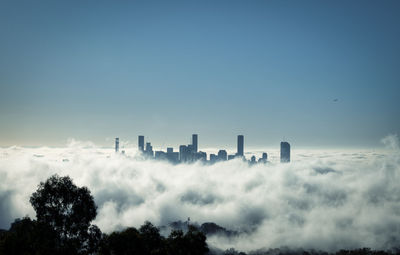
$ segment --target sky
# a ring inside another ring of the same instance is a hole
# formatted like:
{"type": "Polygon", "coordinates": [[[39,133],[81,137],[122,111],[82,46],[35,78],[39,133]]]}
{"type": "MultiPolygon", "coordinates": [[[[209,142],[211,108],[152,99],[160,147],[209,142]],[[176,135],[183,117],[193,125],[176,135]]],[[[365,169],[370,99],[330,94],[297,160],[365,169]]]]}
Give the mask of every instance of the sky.
{"type": "Polygon", "coordinates": [[[93,142],[102,146],[112,146],[115,136],[136,145],[137,135],[144,135],[156,148],[189,143],[191,133],[199,133],[199,147],[235,147],[237,134],[244,134],[246,146],[278,146],[283,139],[298,147],[378,147],[380,139],[386,135],[400,133],[400,29],[400,1],[112,1],[37,1],[1,0],[0,6],[0,146],[64,146],[70,138],[93,142]]]}

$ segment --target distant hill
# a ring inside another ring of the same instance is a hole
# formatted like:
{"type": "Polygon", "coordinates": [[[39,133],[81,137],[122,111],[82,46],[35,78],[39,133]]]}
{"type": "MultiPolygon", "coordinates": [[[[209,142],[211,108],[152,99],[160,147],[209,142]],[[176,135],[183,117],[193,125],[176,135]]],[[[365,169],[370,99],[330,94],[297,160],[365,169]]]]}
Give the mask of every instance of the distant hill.
{"type": "MultiPolygon", "coordinates": [[[[207,236],[219,235],[222,236],[230,238],[231,237],[238,236],[240,232],[229,230],[215,223],[211,222],[207,222],[202,224],[201,225],[197,223],[190,223],[190,225],[193,225],[200,229],[201,233],[202,232],[207,236]]],[[[165,233],[163,234],[168,234],[170,231],[175,230],[181,230],[184,232],[186,232],[188,228],[188,223],[186,220],[185,222],[179,221],[173,221],[175,222],[171,222],[168,226],[163,226],[159,227],[161,232],[165,233]]]]}

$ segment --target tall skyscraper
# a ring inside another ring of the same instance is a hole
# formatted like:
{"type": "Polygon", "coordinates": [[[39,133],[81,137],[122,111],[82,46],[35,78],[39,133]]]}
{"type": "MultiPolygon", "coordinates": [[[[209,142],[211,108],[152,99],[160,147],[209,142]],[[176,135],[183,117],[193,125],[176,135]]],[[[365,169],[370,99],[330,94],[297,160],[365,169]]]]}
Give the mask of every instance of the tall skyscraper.
{"type": "Polygon", "coordinates": [[[198,152],[198,136],[197,134],[193,134],[192,137],[193,152],[196,153],[198,152]]]}
{"type": "Polygon", "coordinates": [[[244,154],[244,136],[242,135],[238,135],[237,146],[237,156],[243,156],[244,154]]]}
{"type": "Polygon", "coordinates": [[[290,144],[287,142],[281,142],[280,159],[281,163],[290,162],[290,144]]]}
{"type": "Polygon", "coordinates": [[[140,135],[138,137],[138,147],[139,151],[142,151],[143,153],[144,149],[144,136],[140,135]]]}
{"type": "Polygon", "coordinates": [[[115,152],[118,152],[119,150],[119,138],[115,138],[115,152]]]}

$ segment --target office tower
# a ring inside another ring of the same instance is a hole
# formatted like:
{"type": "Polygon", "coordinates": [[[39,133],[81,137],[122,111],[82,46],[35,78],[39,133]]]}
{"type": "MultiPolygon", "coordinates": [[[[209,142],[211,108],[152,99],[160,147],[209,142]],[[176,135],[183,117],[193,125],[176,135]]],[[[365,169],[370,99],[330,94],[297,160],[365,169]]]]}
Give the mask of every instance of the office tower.
{"type": "Polygon", "coordinates": [[[197,134],[193,134],[192,137],[193,152],[196,153],[198,152],[198,136],[197,134]]]}
{"type": "Polygon", "coordinates": [[[226,150],[219,150],[218,155],[218,160],[222,161],[226,161],[227,159],[227,154],[226,150]]]}
{"type": "Polygon", "coordinates": [[[118,152],[119,150],[119,138],[115,138],[115,152],[118,152]]]}
{"type": "Polygon", "coordinates": [[[167,150],[167,152],[166,156],[168,160],[172,163],[178,163],[179,161],[179,152],[173,152],[173,148],[172,147],[168,147],[167,150]]]}
{"type": "Polygon", "coordinates": [[[145,153],[150,157],[153,157],[154,155],[152,147],[150,142],[147,142],[146,145],[145,153]]]}
{"type": "Polygon", "coordinates": [[[144,149],[144,136],[140,135],[138,137],[138,147],[139,151],[142,151],[143,153],[144,149]]]}
{"type": "Polygon", "coordinates": [[[290,162],[290,144],[287,142],[281,142],[281,146],[280,157],[281,163],[288,162],[290,162]]]}
{"type": "Polygon", "coordinates": [[[188,159],[189,150],[188,146],[182,145],[180,145],[179,150],[179,158],[181,162],[185,162],[189,160],[188,159]]]}
{"type": "Polygon", "coordinates": [[[242,135],[238,135],[237,144],[237,156],[243,156],[244,154],[244,136],[242,135]]]}
{"type": "Polygon", "coordinates": [[[250,163],[253,164],[257,163],[256,162],[256,157],[253,155],[251,158],[251,159],[250,163]]]}

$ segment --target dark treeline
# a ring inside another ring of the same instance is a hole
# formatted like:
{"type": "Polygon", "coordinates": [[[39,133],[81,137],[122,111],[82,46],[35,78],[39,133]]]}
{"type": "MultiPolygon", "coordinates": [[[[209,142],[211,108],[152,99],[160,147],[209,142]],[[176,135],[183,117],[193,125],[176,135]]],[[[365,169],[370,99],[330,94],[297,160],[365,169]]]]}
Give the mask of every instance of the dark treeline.
{"type": "Polygon", "coordinates": [[[187,231],[173,230],[167,238],[160,235],[160,230],[149,222],[145,222],[139,229],[131,227],[119,232],[117,231],[110,234],[102,234],[97,226],[91,225],[91,221],[96,217],[97,209],[89,190],[85,187],[80,188],[74,185],[70,177],[61,177],[54,175],[45,182],[40,183],[37,191],[31,195],[30,201],[36,212],[36,221],[28,217],[21,219],[16,219],[8,231],[0,231],[0,254],[63,254],[80,254],[119,255],[131,254],[156,255],[204,255],[209,251],[206,242],[206,237],[197,227],[189,225],[187,231]]]}
{"type": "Polygon", "coordinates": [[[97,207],[89,190],[85,187],[78,188],[69,177],[61,177],[54,175],[44,182],[40,183],[36,192],[32,194],[30,201],[36,212],[36,221],[26,217],[22,219],[16,219],[11,225],[10,230],[0,230],[0,254],[30,255],[49,254],[87,254],[110,255],[126,255],[130,254],[151,255],[217,255],[221,254],[228,255],[362,255],[400,254],[400,252],[374,251],[365,248],[351,251],[345,250],[334,253],[284,249],[272,249],[265,251],[255,251],[248,254],[231,249],[224,251],[208,248],[206,241],[206,234],[213,234],[224,233],[229,236],[234,236],[239,233],[226,230],[213,223],[207,223],[199,227],[187,223],[185,231],[178,229],[172,230],[168,237],[161,236],[159,228],[146,221],[139,229],[131,227],[108,234],[101,233],[100,229],[91,223],[97,215],[97,207]]]}

